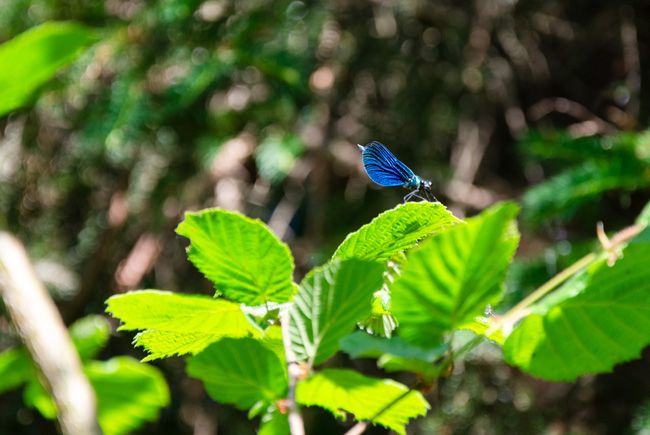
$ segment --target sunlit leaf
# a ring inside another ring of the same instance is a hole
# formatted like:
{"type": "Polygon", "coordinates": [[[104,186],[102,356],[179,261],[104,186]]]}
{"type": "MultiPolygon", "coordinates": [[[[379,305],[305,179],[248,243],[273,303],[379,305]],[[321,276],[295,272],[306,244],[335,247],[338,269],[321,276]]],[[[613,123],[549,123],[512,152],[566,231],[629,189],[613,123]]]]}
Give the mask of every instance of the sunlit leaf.
{"type": "Polygon", "coordinates": [[[241,409],[248,409],[261,401],[268,405],[286,396],[287,382],[286,368],[275,353],[256,340],[248,338],[225,338],[212,344],[200,353],[188,359],[187,370],[189,375],[202,381],[209,395],[215,400],[222,403],[232,404],[241,409]]]}
{"type": "Polygon", "coordinates": [[[214,283],[218,291],[231,300],[249,305],[260,305],[266,302],[286,302],[292,299],[296,289],[292,281],[293,267],[293,259],[287,246],[283,243],[260,221],[246,217],[238,213],[217,209],[208,209],[196,213],[186,212],[184,221],[177,227],[177,233],[190,239],[188,257],[203,274],[214,283]]]}
{"type": "Polygon", "coordinates": [[[433,346],[439,343],[443,334],[456,328],[483,313],[488,304],[494,304],[500,300],[507,267],[514,254],[519,238],[514,219],[518,208],[509,202],[492,207],[476,217],[467,220],[467,224],[459,225],[426,241],[409,253],[407,261],[402,267],[402,273],[392,286],[392,311],[400,323],[398,331],[400,336],[413,343],[425,346],[433,346]]]}
{"type": "Polygon", "coordinates": [[[647,266],[650,262],[650,244],[646,238],[643,243],[632,243],[625,249],[623,258],[617,261],[613,267],[608,267],[605,259],[599,261],[532,308],[533,313],[527,316],[508,337],[504,346],[504,356],[508,362],[535,376],[549,380],[571,381],[581,375],[611,371],[616,364],[639,357],[642,349],[650,343],[650,270],[647,266]]]}
{"type": "Polygon", "coordinates": [[[258,336],[259,332],[245,317],[239,305],[225,300],[212,298],[207,296],[180,294],[155,290],[142,290],[114,296],[107,300],[107,311],[123,322],[119,330],[144,330],[136,336],[135,344],[143,347],[151,353],[145,360],[199,352],[211,343],[223,337],[258,336]]]}
{"type": "Polygon", "coordinates": [[[410,202],[400,205],[379,215],[368,224],[362,226],[359,230],[348,235],[341,245],[336,250],[333,257],[343,259],[354,258],[378,261],[384,261],[389,259],[394,255],[416,245],[418,241],[424,238],[444,231],[459,222],[442,204],[426,202],[410,202]]]}
{"type": "Polygon", "coordinates": [[[98,36],[95,31],[76,23],[60,22],[49,22],[24,32],[13,39],[0,45],[0,73],[0,116],[5,114],[28,103],[34,92],[42,85],[51,79],[57,71],[73,61],[78,55],[82,53],[83,49],[97,40],[98,36]]]}
{"type": "Polygon", "coordinates": [[[428,403],[418,391],[409,391],[407,387],[390,379],[379,379],[365,376],[351,370],[343,369],[324,369],[306,380],[299,383],[297,387],[297,401],[303,405],[321,407],[340,417],[344,416],[344,412],[349,412],[358,420],[370,420],[374,423],[384,426],[400,434],[405,434],[405,427],[408,422],[415,417],[425,415],[429,407],[428,403]],[[388,405],[392,405],[377,417],[375,416],[388,405]],[[395,400],[401,397],[399,401],[395,400]]]}
{"type": "Polygon", "coordinates": [[[339,349],[339,340],[351,332],[358,321],[367,317],[370,311],[372,294],[382,286],[383,267],[377,263],[351,259],[343,261],[334,260],[321,268],[315,269],[307,275],[300,285],[300,289],[290,312],[291,323],[290,327],[292,344],[299,360],[307,360],[311,364],[318,364],[328,359],[339,349]]]}
{"type": "MultiPolygon", "coordinates": [[[[484,335],[494,326],[494,322],[498,319],[480,316],[465,324],[460,326],[459,329],[464,330],[468,330],[473,332],[478,335],[484,335]]],[[[501,330],[496,330],[493,332],[491,332],[487,338],[500,345],[503,345],[505,338],[501,330]]]]}

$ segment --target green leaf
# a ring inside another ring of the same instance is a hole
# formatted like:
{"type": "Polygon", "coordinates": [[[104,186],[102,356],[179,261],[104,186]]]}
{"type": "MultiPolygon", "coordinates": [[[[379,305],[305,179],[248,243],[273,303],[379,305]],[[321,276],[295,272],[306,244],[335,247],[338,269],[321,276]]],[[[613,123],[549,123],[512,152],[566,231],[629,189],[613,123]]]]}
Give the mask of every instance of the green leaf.
{"type": "Polygon", "coordinates": [[[6,350],[0,354],[0,393],[14,389],[27,382],[30,378],[35,376],[32,362],[24,348],[14,348],[6,350]]]}
{"type": "Polygon", "coordinates": [[[410,358],[405,358],[389,354],[383,354],[377,361],[377,366],[389,373],[396,372],[409,372],[416,373],[421,380],[428,381],[432,381],[440,376],[440,370],[442,366],[433,364],[420,359],[410,358]]]}
{"type": "Polygon", "coordinates": [[[366,357],[378,358],[377,365],[388,372],[407,371],[417,373],[425,379],[430,380],[438,377],[438,371],[432,363],[442,356],[449,346],[444,344],[431,348],[422,348],[406,342],[400,337],[383,338],[370,335],[361,331],[357,331],[341,339],[341,349],[353,358],[366,357]]]}
{"type": "Polygon", "coordinates": [[[270,326],[265,329],[260,341],[264,345],[275,353],[280,359],[284,365],[285,361],[285,353],[282,332],[281,326],[279,325],[270,326]]]}
{"type": "Polygon", "coordinates": [[[390,354],[404,358],[417,359],[431,363],[444,354],[447,348],[446,344],[432,348],[424,348],[413,345],[405,341],[400,337],[383,338],[370,335],[361,331],[355,331],[355,332],[343,338],[340,342],[341,350],[347,353],[353,358],[368,357],[377,358],[384,354],[390,354]]]}
{"type": "Polygon", "coordinates": [[[71,62],[82,53],[83,49],[97,40],[97,35],[93,30],[75,23],[57,22],[50,22],[28,30],[0,46],[0,65],[4,66],[0,71],[0,116],[5,114],[28,103],[33,93],[42,85],[51,79],[57,71],[71,62]]]}
{"type": "Polygon", "coordinates": [[[352,258],[379,261],[386,261],[396,254],[415,246],[419,240],[444,231],[460,221],[455,217],[441,203],[419,202],[409,202],[398,206],[381,214],[355,232],[349,234],[335,252],[333,258],[345,259],[352,258]]]}
{"type": "Polygon", "coordinates": [[[69,333],[78,352],[81,359],[85,361],[95,357],[100,350],[105,346],[109,338],[110,332],[110,326],[108,322],[103,316],[95,315],[90,315],[75,321],[69,328],[69,333]]]}
{"type": "MultiPolygon", "coordinates": [[[[116,357],[106,361],[92,361],[84,365],[84,371],[95,392],[97,403],[97,413],[100,426],[105,435],[118,435],[125,434],[139,427],[147,421],[157,420],[160,409],[170,404],[170,397],[168,387],[160,370],[129,357],[116,357]]],[[[49,419],[55,419],[58,412],[56,405],[52,399],[36,378],[28,384],[23,396],[26,404],[37,409],[43,416],[49,419]]]]}
{"type": "Polygon", "coordinates": [[[514,219],[518,209],[514,204],[504,203],[492,207],[476,217],[467,220],[467,225],[459,225],[422,243],[422,245],[409,253],[407,261],[403,266],[401,275],[392,286],[392,311],[400,323],[398,334],[410,342],[424,346],[438,345],[444,334],[471,320],[484,312],[486,306],[498,302],[502,296],[502,287],[507,267],[514,254],[519,238],[514,219]]]}
{"type": "Polygon", "coordinates": [[[605,260],[601,260],[533,307],[533,313],[527,316],[514,330],[507,339],[504,346],[504,356],[509,363],[517,366],[527,373],[547,380],[570,381],[584,374],[609,372],[616,364],[639,357],[641,350],[650,343],[650,270],[647,266],[650,261],[650,243],[633,243],[624,250],[624,256],[612,267],[608,267],[605,260]]]}
{"type": "Polygon", "coordinates": [[[188,254],[190,260],[216,287],[228,299],[249,305],[260,305],[266,302],[286,302],[291,300],[295,292],[295,286],[292,281],[293,261],[289,248],[283,243],[260,221],[246,217],[238,213],[217,209],[209,209],[194,213],[186,212],[184,221],[177,228],[177,233],[190,239],[188,254]]]}
{"type": "Polygon", "coordinates": [[[290,312],[290,327],[292,344],[297,357],[302,360],[308,360],[310,365],[322,363],[334,354],[339,348],[339,340],[353,330],[357,322],[370,314],[372,294],[382,286],[383,267],[377,263],[351,259],[343,261],[334,260],[323,267],[312,270],[303,280],[290,312]]]}
{"type": "Polygon", "coordinates": [[[114,296],[107,300],[107,311],[123,322],[118,330],[144,330],[135,337],[135,344],[143,347],[150,352],[146,360],[190,353],[198,353],[211,343],[223,337],[259,336],[259,332],[246,318],[239,305],[224,300],[198,295],[179,294],[155,290],[142,290],[114,296]]]}
{"type": "Polygon", "coordinates": [[[286,396],[287,384],[287,378],[286,369],[276,354],[258,341],[250,338],[225,338],[212,344],[200,353],[188,359],[187,366],[188,375],[202,380],[209,395],[218,402],[232,404],[243,410],[250,408],[260,401],[268,405],[286,396]]]}
{"type": "Polygon", "coordinates": [[[276,409],[274,409],[273,412],[268,413],[263,416],[258,433],[258,435],[290,435],[290,430],[287,415],[281,413],[276,409]]]}
{"type": "Polygon", "coordinates": [[[49,394],[41,384],[37,377],[34,377],[28,381],[23,393],[23,401],[27,406],[37,410],[44,418],[52,420],[55,419],[58,413],[57,407],[54,401],[49,394]]]}
{"type": "Polygon", "coordinates": [[[371,308],[371,315],[357,324],[360,328],[371,334],[390,338],[398,325],[397,321],[392,315],[390,309],[390,293],[387,286],[387,281],[394,279],[386,272],[384,275],[384,284],[381,290],[374,293],[371,308]]]}
{"type": "Polygon", "coordinates": [[[425,415],[429,407],[428,403],[418,391],[408,392],[408,387],[389,379],[380,379],[368,377],[347,369],[325,369],[306,380],[298,383],[297,390],[297,401],[301,404],[308,406],[319,406],[331,412],[336,416],[343,417],[342,410],[350,413],[358,420],[370,420],[374,423],[391,429],[400,434],[405,434],[405,426],[412,418],[425,415]],[[378,417],[372,418],[386,407],[393,404],[378,417]],[[402,400],[396,401],[400,396],[402,400]]]}
{"type": "Polygon", "coordinates": [[[105,435],[116,435],[128,433],[141,426],[144,422],[157,420],[161,408],[170,404],[170,397],[168,387],[160,370],[152,366],[140,363],[135,359],[128,357],[116,357],[106,361],[92,361],[84,366],[84,370],[95,391],[97,397],[98,417],[100,425],[105,435]]]}
{"type": "Polygon", "coordinates": [[[478,335],[483,335],[487,338],[496,343],[500,345],[504,345],[505,338],[502,330],[498,330],[493,332],[488,336],[485,335],[488,331],[493,325],[496,319],[480,316],[475,318],[471,321],[459,327],[459,329],[464,330],[468,330],[473,332],[478,335]]]}

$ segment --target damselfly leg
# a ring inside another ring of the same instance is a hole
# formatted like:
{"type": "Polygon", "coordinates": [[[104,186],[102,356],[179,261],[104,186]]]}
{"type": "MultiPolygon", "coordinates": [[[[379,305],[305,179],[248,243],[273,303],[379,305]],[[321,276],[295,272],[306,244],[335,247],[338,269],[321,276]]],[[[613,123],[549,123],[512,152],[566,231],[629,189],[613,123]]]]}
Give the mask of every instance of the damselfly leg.
{"type": "MultiPolygon", "coordinates": [[[[410,192],[406,195],[404,197],[403,202],[405,203],[412,199],[412,198],[416,198],[424,201],[428,201],[430,200],[420,195],[420,189],[417,189],[410,192]]],[[[426,195],[426,191],[424,191],[425,196],[426,195]]]]}

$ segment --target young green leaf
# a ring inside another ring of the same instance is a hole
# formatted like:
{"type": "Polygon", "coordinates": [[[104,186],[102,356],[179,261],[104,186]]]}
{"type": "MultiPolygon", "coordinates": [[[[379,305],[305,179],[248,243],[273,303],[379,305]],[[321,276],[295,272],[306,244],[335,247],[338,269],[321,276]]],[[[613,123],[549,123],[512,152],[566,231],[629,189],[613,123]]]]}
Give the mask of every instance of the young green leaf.
{"type": "Polygon", "coordinates": [[[306,380],[298,383],[296,394],[298,403],[308,406],[319,406],[331,412],[336,416],[341,417],[345,415],[343,411],[351,413],[358,420],[369,420],[373,423],[386,427],[400,434],[405,435],[405,425],[415,417],[425,415],[430,406],[419,391],[409,391],[407,387],[389,379],[380,379],[368,377],[347,369],[324,369],[306,380]],[[380,415],[375,416],[384,410],[380,415]]]}
{"type": "Polygon", "coordinates": [[[650,243],[631,243],[624,251],[624,256],[612,267],[608,267],[605,260],[600,261],[532,308],[533,313],[527,316],[514,330],[507,339],[504,346],[504,356],[509,363],[517,366],[527,373],[547,380],[570,381],[584,374],[608,372],[617,364],[638,357],[642,349],[650,343],[650,270],[647,266],[650,261],[650,243]]]}
{"type": "Polygon", "coordinates": [[[518,209],[514,204],[504,203],[492,207],[476,217],[467,220],[467,224],[457,226],[424,242],[420,246],[409,253],[407,262],[403,266],[401,275],[392,286],[392,310],[399,322],[399,334],[408,341],[423,346],[431,346],[439,343],[443,334],[456,328],[484,312],[486,305],[498,302],[502,296],[502,285],[505,278],[506,269],[514,254],[519,238],[514,219],[518,209]]]}
{"type": "MultiPolygon", "coordinates": [[[[105,435],[121,435],[132,431],[148,421],[153,421],[157,419],[160,409],[168,405],[170,400],[169,390],[162,374],[157,368],[141,363],[131,357],[116,357],[106,361],[91,361],[84,365],[84,371],[95,392],[97,403],[97,414],[100,426],[105,435]]],[[[54,419],[57,414],[57,406],[35,377],[29,383],[23,395],[26,404],[37,409],[45,418],[54,419]]]]}
{"type": "Polygon", "coordinates": [[[28,30],[0,46],[0,65],[6,66],[0,69],[0,116],[5,114],[27,103],[37,89],[53,77],[56,72],[71,62],[81,54],[83,49],[98,39],[98,35],[92,30],[79,24],[63,22],[50,22],[28,30]]]}
{"type": "Polygon", "coordinates": [[[276,354],[256,340],[249,338],[225,338],[212,344],[200,353],[188,359],[187,370],[189,376],[202,380],[209,395],[218,402],[232,404],[243,410],[249,409],[259,402],[269,405],[286,396],[287,384],[287,378],[286,369],[276,354]]]}
{"type": "Polygon", "coordinates": [[[333,258],[345,259],[354,258],[377,261],[386,261],[396,254],[416,245],[418,241],[426,237],[439,233],[460,222],[441,203],[419,202],[410,202],[400,205],[379,215],[368,224],[362,226],[359,230],[348,235],[334,253],[333,258]]]}
{"type": "Polygon", "coordinates": [[[295,292],[295,286],[292,281],[293,261],[289,248],[283,243],[260,221],[246,217],[238,213],[217,209],[209,209],[198,212],[186,212],[184,221],[178,225],[177,233],[190,239],[188,254],[190,260],[216,287],[228,299],[249,305],[260,305],[266,302],[286,302],[291,300],[295,292]]]}
{"type": "Polygon", "coordinates": [[[287,415],[282,413],[278,410],[274,408],[273,412],[269,412],[262,417],[259,430],[257,435],[290,435],[290,430],[287,415]]]}
{"type": "Polygon", "coordinates": [[[81,359],[85,361],[95,357],[100,350],[106,345],[110,335],[110,326],[108,322],[104,317],[97,315],[91,315],[82,318],[74,322],[69,328],[69,333],[72,339],[81,359]]]}
{"type": "Polygon", "coordinates": [[[142,290],[114,296],[107,300],[107,311],[123,322],[118,330],[145,330],[135,337],[135,344],[143,347],[151,353],[145,360],[199,352],[211,343],[223,337],[233,337],[256,336],[260,333],[245,317],[239,305],[224,300],[198,295],[179,294],[155,290],[142,290]]]}
{"type": "Polygon", "coordinates": [[[303,280],[290,312],[290,328],[292,345],[298,358],[308,361],[310,365],[322,363],[334,354],[339,348],[339,340],[351,332],[358,321],[363,319],[370,313],[372,294],[382,286],[383,267],[377,263],[352,259],[343,261],[333,260],[324,267],[312,270],[303,280]]]}

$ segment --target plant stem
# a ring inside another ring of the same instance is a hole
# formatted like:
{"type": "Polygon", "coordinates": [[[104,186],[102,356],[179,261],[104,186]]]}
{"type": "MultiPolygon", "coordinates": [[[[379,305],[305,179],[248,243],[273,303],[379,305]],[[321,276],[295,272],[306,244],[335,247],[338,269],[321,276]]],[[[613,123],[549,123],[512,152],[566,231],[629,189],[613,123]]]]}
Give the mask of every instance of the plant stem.
{"type": "MultiPolygon", "coordinates": [[[[548,281],[534,291],[508,311],[505,315],[500,318],[490,330],[494,329],[493,332],[510,323],[514,324],[524,315],[527,308],[531,305],[536,302],[563,283],[584,268],[588,266],[597,259],[597,254],[592,252],[586,255],[553,277],[548,281]]],[[[489,335],[486,331],[486,335],[489,335]]]]}
{"type": "Polygon", "coordinates": [[[286,405],[288,410],[288,419],[291,435],[305,435],[304,423],[296,401],[296,388],[300,373],[300,369],[297,364],[295,355],[291,346],[290,329],[290,318],[288,309],[280,314],[283,342],[288,374],[288,392],[286,401],[286,405]]]}

